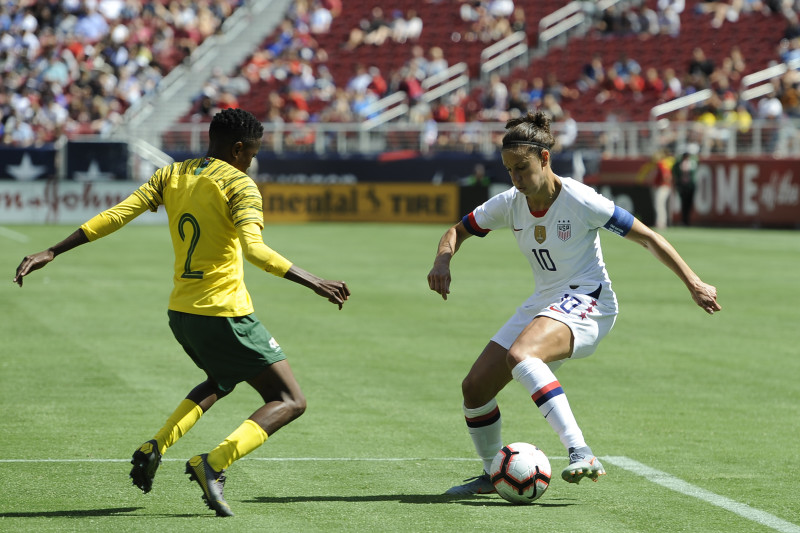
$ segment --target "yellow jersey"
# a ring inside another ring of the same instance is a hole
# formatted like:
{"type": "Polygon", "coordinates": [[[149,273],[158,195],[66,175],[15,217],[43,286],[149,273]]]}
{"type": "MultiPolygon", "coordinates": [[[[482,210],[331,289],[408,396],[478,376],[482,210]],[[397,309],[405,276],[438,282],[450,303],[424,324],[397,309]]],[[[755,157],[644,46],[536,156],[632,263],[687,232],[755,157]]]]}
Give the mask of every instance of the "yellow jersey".
{"type": "MultiPolygon", "coordinates": [[[[243,316],[253,312],[252,302],[244,283],[242,248],[236,228],[254,222],[263,230],[262,197],[256,185],[250,177],[226,162],[213,158],[205,157],[172,164],[157,170],[148,182],[139,187],[129,198],[85,223],[81,228],[91,241],[113,232],[146,210],[156,211],[159,205],[165,205],[175,257],[174,266],[174,286],[169,301],[169,309],[183,312],[208,316],[243,316]]],[[[283,273],[292,265],[287,261],[282,266],[283,273]]]]}

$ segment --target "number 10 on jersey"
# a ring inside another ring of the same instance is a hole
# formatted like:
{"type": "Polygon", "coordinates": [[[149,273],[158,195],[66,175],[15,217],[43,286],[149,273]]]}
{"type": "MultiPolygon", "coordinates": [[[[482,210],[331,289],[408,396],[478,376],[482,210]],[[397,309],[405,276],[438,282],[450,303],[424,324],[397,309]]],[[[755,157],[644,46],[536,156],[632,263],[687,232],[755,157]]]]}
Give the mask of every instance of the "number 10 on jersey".
{"type": "Polygon", "coordinates": [[[556,271],[556,266],[550,255],[549,249],[532,249],[533,254],[540,267],[544,270],[551,271],[556,271]]]}

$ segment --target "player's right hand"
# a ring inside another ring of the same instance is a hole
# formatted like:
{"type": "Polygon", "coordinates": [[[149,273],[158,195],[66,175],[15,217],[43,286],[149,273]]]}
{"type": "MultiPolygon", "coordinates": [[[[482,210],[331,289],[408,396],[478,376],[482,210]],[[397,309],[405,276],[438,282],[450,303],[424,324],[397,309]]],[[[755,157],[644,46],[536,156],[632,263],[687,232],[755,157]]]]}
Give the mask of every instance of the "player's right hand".
{"type": "Polygon", "coordinates": [[[30,273],[43,267],[55,258],[53,251],[48,249],[25,257],[17,268],[13,282],[18,284],[21,288],[23,284],[23,278],[30,273]]]}
{"type": "Polygon", "coordinates": [[[450,291],[449,289],[451,281],[451,276],[449,267],[436,264],[434,266],[429,273],[427,278],[430,289],[440,294],[444,300],[447,300],[447,296],[450,291]]]}

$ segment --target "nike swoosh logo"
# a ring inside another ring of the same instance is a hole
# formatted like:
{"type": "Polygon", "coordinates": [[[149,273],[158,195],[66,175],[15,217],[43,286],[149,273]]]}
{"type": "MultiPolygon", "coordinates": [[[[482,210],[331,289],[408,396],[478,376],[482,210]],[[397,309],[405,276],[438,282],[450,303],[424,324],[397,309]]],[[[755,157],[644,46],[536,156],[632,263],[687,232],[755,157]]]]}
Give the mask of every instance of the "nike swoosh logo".
{"type": "Polygon", "coordinates": [[[519,232],[517,231],[522,231],[522,228],[519,229],[515,228],[512,227],[513,231],[519,232]]]}

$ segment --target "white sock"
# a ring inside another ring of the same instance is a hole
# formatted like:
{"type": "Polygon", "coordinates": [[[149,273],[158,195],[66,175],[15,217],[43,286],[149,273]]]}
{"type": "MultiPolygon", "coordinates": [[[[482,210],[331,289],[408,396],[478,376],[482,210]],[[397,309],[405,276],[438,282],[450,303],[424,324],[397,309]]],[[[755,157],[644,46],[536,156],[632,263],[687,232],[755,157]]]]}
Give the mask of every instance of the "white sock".
{"type": "Polygon", "coordinates": [[[562,443],[567,449],[586,445],[581,431],[574,417],[565,394],[558,381],[548,366],[538,358],[529,357],[515,366],[512,370],[512,377],[521,383],[528,391],[541,412],[553,429],[559,436],[562,443]]]}
{"type": "Polygon", "coordinates": [[[473,441],[475,448],[483,463],[484,471],[489,472],[492,461],[497,453],[502,448],[501,429],[502,421],[496,399],[492,399],[486,405],[476,408],[469,408],[463,406],[464,413],[469,433],[473,441]]]}

